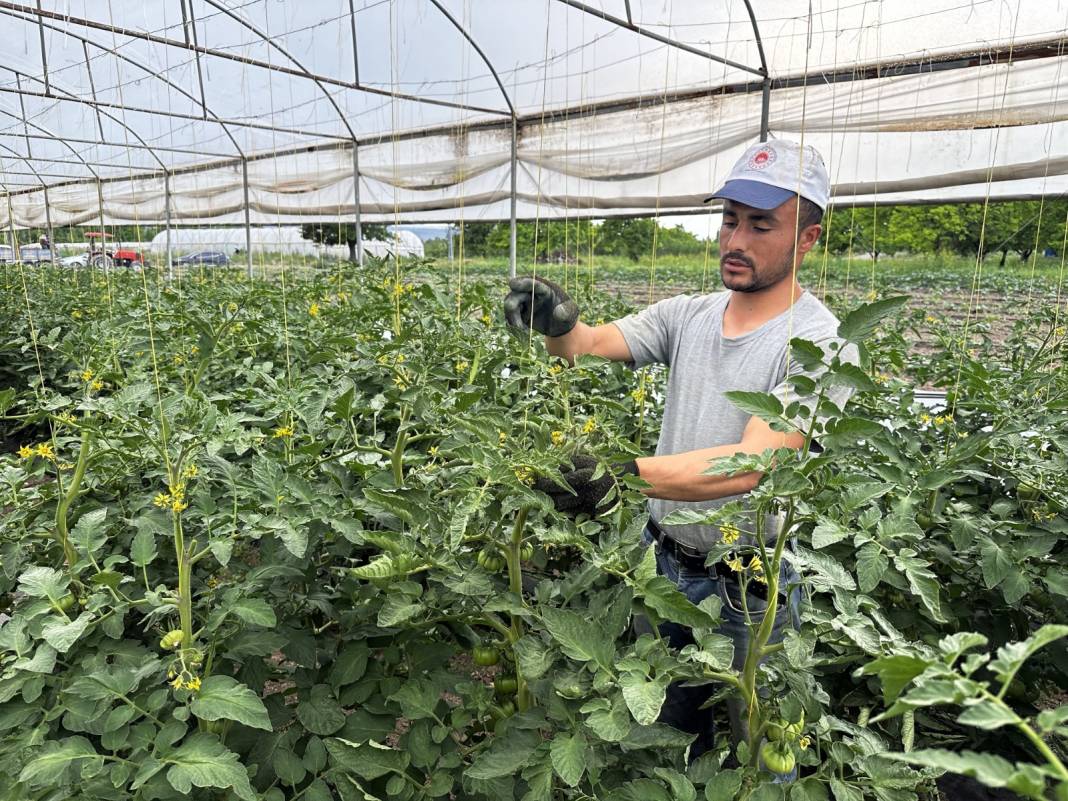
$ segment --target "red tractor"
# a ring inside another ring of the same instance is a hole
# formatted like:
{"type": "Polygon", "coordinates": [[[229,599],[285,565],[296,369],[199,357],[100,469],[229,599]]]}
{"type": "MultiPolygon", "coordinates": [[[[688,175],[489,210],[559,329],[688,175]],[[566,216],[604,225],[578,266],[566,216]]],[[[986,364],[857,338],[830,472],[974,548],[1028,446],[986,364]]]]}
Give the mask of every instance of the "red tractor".
{"type": "Polygon", "coordinates": [[[96,231],[91,231],[84,234],[89,241],[89,249],[86,259],[89,266],[108,268],[112,266],[143,268],[144,264],[143,254],[138,250],[122,249],[111,250],[107,248],[106,240],[113,238],[109,233],[96,231]]]}

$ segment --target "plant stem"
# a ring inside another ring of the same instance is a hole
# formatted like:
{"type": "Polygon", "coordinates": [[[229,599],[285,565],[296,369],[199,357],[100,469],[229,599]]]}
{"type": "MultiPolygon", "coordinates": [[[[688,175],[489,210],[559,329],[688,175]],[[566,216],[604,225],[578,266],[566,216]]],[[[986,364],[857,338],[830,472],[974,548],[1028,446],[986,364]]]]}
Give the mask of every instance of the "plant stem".
{"type": "MultiPolygon", "coordinates": [[[[751,637],[743,672],[741,688],[749,713],[748,718],[751,724],[753,718],[752,712],[757,703],[756,678],[757,667],[764,657],[773,652],[767,649],[767,644],[773,631],[777,610],[781,559],[789,531],[792,526],[795,505],[791,499],[786,516],[776,538],[775,548],[770,564],[766,563],[765,572],[767,583],[768,603],[755,637],[751,637]]],[[[766,727],[765,723],[761,721],[755,731],[751,730],[749,738],[750,758],[750,765],[756,768],[759,758],[758,746],[766,727]]],[[[757,515],[762,516],[764,510],[758,508],[757,515]]]]}
{"type": "MultiPolygon", "coordinates": [[[[521,549],[524,529],[530,507],[524,506],[518,512],[514,523],[511,539],[506,550],[506,558],[509,575],[510,591],[518,597],[520,603],[524,603],[522,593],[521,549]]],[[[532,705],[528,686],[513,651],[513,660],[515,667],[517,680],[517,704],[519,711],[526,711],[532,705]]],[[[514,613],[511,617],[511,627],[513,634],[513,643],[523,635],[523,621],[514,613]]]]}
{"type": "Polygon", "coordinates": [[[175,512],[173,516],[173,526],[175,546],[178,568],[178,598],[180,625],[183,632],[182,649],[191,648],[193,643],[192,622],[191,575],[191,563],[184,542],[184,535],[181,523],[180,513],[175,512]]]}
{"type": "Polygon", "coordinates": [[[58,504],[55,517],[56,533],[56,538],[63,550],[65,559],[69,567],[73,567],[77,560],[77,554],[68,536],[67,514],[71,504],[78,494],[87,466],[90,451],[92,434],[87,427],[83,431],[77,464],[67,491],[58,504]]]}

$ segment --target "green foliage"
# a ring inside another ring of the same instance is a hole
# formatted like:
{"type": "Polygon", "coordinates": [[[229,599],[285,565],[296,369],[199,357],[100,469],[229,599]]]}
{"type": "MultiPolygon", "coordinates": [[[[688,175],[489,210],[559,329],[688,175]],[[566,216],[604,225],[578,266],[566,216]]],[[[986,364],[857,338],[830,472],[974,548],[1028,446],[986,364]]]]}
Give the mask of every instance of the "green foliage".
{"type": "MultiPolygon", "coordinates": [[[[333,246],[343,243],[349,246],[349,261],[354,262],[357,258],[356,250],[358,243],[357,232],[355,222],[340,222],[334,223],[308,223],[301,226],[301,237],[322,245],[333,246]]],[[[365,223],[361,225],[360,232],[364,240],[386,240],[390,237],[387,228],[384,224],[365,223]]]]}
{"type": "Polygon", "coordinates": [[[987,204],[970,203],[912,206],[881,205],[865,207],[838,206],[830,211],[824,221],[824,236],[828,249],[835,254],[866,254],[876,261],[881,255],[905,251],[912,253],[950,253],[974,256],[981,251],[984,256],[994,253],[1000,254],[1000,264],[1004,267],[1008,253],[1017,253],[1022,261],[1049,248],[1059,253],[1063,247],[1068,200],[1054,198],[1041,201],[993,201],[987,204]]]}
{"type": "MultiPolygon", "coordinates": [[[[789,798],[914,801],[940,769],[969,772],[1032,797],[1053,797],[1057,767],[1020,725],[1026,724],[1057,758],[1067,733],[1065,708],[1032,704],[1065,680],[1068,502],[1063,322],[1050,310],[1033,311],[1002,345],[903,309],[892,297],[840,315],[848,337],[865,341],[863,371],[799,341],[794,359],[829,365],[812,394],[838,381],[861,387],[845,415],[810,401],[807,413],[757,393],[736,396],[745,409],[783,424],[796,420],[825,450],[744,455],[716,468],[764,471],[750,507],[784,514],[804,586],[803,626],[735,671],[732,643],[719,632],[719,598],[693,605],[653,569],[652,554],[637,543],[644,521],[640,493],[622,482],[612,511],[598,520],[561,518],[528,484],[582,450],[608,461],[652,451],[663,375],[651,374],[642,397],[628,368],[590,358],[567,370],[497,324],[503,282],[464,285],[373,261],[367,268],[281,284],[207,274],[169,286],[152,275],[34,270],[0,273],[0,354],[5,452],[0,456],[0,604],[10,619],[0,627],[0,782],[15,798],[299,798],[757,799],[782,797],[758,762],[762,725],[805,721],[785,746],[802,773],[789,798]],[[668,685],[676,680],[713,684],[750,707],[754,727],[726,770],[727,739],[687,768],[688,737],[656,722],[668,685]],[[693,626],[697,643],[680,652],[634,629],[634,615],[693,626]],[[951,409],[929,413],[915,401],[916,383],[949,389],[951,409]],[[906,352],[904,334],[915,329],[937,347],[906,352]],[[494,649],[498,664],[476,667],[473,649],[494,649]],[[490,571],[478,559],[486,549],[504,564],[490,571]],[[159,644],[172,629],[183,634],[172,650],[159,644]]],[[[604,294],[574,289],[588,319],[617,317],[629,307],[604,294]]],[[[754,517],[730,503],[714,523],[752,529],[754,517]]],[[[774,546],[747,530],[746,553],[774,564],[774,546]]]]}

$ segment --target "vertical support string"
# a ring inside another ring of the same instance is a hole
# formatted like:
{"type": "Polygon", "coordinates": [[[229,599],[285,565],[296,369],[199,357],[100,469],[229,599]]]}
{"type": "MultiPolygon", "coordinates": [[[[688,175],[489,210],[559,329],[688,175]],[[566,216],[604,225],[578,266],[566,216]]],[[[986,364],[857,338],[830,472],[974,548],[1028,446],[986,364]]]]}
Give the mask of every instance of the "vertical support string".
{"type": "Polygon", "coordinates": [[[243,196],[244,218],[245,242],[246,246],[246,264],[247,276],[250,282],[253,277],[253,265],[251,245],[250,211],[249,190],[248,163],[247,157],[242,156],[242,176],[243,196]]]}

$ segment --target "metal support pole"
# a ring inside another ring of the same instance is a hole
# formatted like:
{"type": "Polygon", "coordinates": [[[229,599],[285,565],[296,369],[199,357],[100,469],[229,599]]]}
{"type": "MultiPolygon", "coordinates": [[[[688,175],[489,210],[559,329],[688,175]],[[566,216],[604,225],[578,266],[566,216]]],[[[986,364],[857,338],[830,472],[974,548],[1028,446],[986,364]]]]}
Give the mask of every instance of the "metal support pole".
{"type": "Polygon", "coordinates": [[[171,225],[171,201],[170,178],[169,172],[164,172],[164,179],[165,201],[165,247],[167,270],[167,277],[168,281],[173,281],[173,259],[171,225]]]}
{"type": "Polygon", "coordinates": [[[249,195],[248,162],[246,158],[242,158],[243,193],[244,199],[245,234],[246,250],[246,257],[247,277],[251,280],[253,276],[253,266],[251,252],[250,206],[249,195]]]}
{"type": "Polygon", "coordinates": [[[48,190],[47,186],[42,186],[45,210],[46,224],[49,246],[50,262],[55,267],[55,243],[53,227],[50,211],[50,203],[48,195],[48,190]]]}
{"type": "Polygon", "coordinates": [[[451,266],[454,260],[453,223],[449,223],[447,227],[448,253],[448,259],[451,266]]]}
{"type": "Polygon", "coordinates": [[[513,115],[512,121],[510,183],[510,240],[509,263],[509,277],[515,277],[517,268],[517,156],[517,118],[513,115]]]}
{"type": "Polygon", "coordinates": [[[771,82],[770,78],[765,78],[762,85],[762,100],[760,130],[760,141],[764,143],[768,139],[770,104],[771,82]]]}
{"type": "Polygon", "coordinates": [[[360,177],[357,142],[353,140],[352,146],[353,160],[354,216],[357,262],[358,266],[362,268],[364,264],[364,251],[362,237],[362,218],[360,188],[360,177]]]}
{"type": "Polygon", "coordinates": [[[48,66],[47,55],[43,23],[41,16],[42,7],[41,0],[37,0],[37,15],[40,38],[41,54],[43,78],[46,95],[51,95],[51,90],[48,66]]]}

